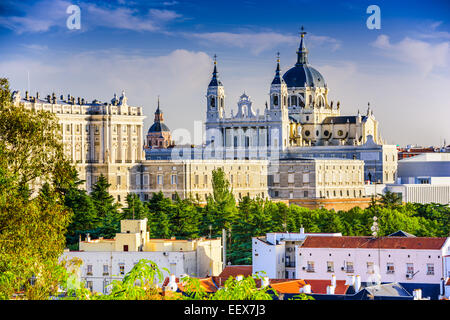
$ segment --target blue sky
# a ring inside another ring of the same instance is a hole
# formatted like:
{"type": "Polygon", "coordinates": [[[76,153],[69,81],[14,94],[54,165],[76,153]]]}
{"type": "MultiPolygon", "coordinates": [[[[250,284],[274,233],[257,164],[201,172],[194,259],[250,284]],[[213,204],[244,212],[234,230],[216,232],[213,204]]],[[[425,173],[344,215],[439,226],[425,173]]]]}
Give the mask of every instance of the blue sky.
{"type": "Polygon", "coordinates": [[[306,0],[264,1],[76,1],[64,0],[14,1],[5,0],[0,3],[0,75],[10,78],[12,89],[29,90],[33,96],[37,90],[44,96],[52,92],[108,101],[125,89],[130,104],[144,106],[147,128],[152,122],[158,94],[167,125],[180,135],[192,134],[194,121],[203,121],[205,117],[205,92],[211,76],[213,55],[217,53],[220,78],[225,85],[227,114],[236,109],[236,102],[243,91],[250,95],[256,109],[263,108],[274,73],[276,52],[281,53],[281,67],[285,71],[294,64],[299,30],[303,24],[308,33],[306,38],[310,63],[322,73],[328,83],[331,100],[340,100],[343,114],[355,114],[358,109],[365,111],[369,101],[380,123],[382,136],[388,143],[401,144],[437,145],[450,140],[450,42],[450,5],[448,1],[310,1],[306,0]],[[69,30],[66,26],[67,6],[77,4],[81,10],[81,30],[69,30]],[[377,4],[381,11],[381,30],[369,30],[366,25],[368,5],[377,4]]]}

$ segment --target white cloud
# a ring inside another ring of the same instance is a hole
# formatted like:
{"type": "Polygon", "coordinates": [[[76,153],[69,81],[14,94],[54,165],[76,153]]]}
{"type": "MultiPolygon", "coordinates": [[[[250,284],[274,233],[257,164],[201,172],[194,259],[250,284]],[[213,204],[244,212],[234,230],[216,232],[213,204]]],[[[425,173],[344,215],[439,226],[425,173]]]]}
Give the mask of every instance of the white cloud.
{"type": "MultiPolygon", "coordinates": [[[[299,36],[287,35],[275,32],[261,32],[257,33],[247,32],[240,33],[222,32],[212,32],[210,33],[184,33],[184,36],[200,40],[203,44],[207,45],[212,43],[215,45],[218,43],[225,46],[243,48],[249,48],[253,54],[257,55],[266,50],[272,49],[283,44],[290,44],[299,43],[299,36]]],[[[329,45],[332,52],[340,47],[340,41],[326,36],[309,35],[307,41],[307,46],[312,46],[310,47],[329,45]]]]}
{"type": "MultiPolygon", "coordinates": [[[[174,11],[168,10],[150,9],[143,14],[136,9],[122,6],[103,5],[99,5],[86,2],[77,3],[81,10],[81,29],[97,27],[104,27],[129,30],[142,31],[158,31],[164,29],[165,25],[170,22],[180,18],[182,16],[174,11]]],[[[73,3],[63,0],[42,0],[31,6],[17,5],[24,13],[24,15],[18,16],[10,16],[0,17],[0,23],[4,26],[14,31],[19,34],[26,32],[47,32],[52,27],[57,27],[66,28],[66,21],[69,16],[66,12],[67,7],[73,3]]]]}
{"type": "Polygon", "coordinates": [[[27,87],[27,72],[30,76],[30,91],[33,96],[39,90],[41,97],[54,92],[59,96],[69,94],[82,97],[89,101],[96,99],[103,101],[110,101],[115,93],[119,94],[125,89],[130,105],[144,106],[144,112],[147,117],[145,124],[146,130],[153,122],[153,115],[155,111],[157,95],[160,95],[162,111],[165,115],[166,122],[171,129],[182,128],[192,129],[194,120],[204,121],[204,96],[211,74],[212,59],[206,53],[183,50],[175,50],[166,55],[151,57],[142,55],[124,54],[106,50],[78,54],[41,57],[25,58],[17,58],[0,62],[0,68],[3,76],[10,78],[12,90],[20,90],[23,94],[27,87]]]}
{"type": "Polygon", "coordinates": [[[449,42],[431,43],[406,37],[397,43],[392,43],[387,35],[381,35],[371,44],[376,48],[380,49],[383,54],[396,60],[401,62],[410,64],[416,67],[425,74],[430,72],[437,67],[446,67],[450,57],[449,42]]]}

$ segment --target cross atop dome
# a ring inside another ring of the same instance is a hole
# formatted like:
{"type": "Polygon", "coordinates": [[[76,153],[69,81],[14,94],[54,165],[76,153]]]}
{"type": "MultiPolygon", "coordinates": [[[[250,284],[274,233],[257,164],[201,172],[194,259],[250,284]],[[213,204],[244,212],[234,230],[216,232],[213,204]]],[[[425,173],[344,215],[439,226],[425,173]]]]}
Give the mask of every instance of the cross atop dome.
{"type": "Polygon", "coordinates": [[[307,59],[308,51],[304,44],[304,36],[308,33],[304,31],[304,27],[302,25],[300,35],[301,35],[301,39],[298,51],[297,52],[297,64],[295,65],[304,65],[308,63],[307,59]]]}

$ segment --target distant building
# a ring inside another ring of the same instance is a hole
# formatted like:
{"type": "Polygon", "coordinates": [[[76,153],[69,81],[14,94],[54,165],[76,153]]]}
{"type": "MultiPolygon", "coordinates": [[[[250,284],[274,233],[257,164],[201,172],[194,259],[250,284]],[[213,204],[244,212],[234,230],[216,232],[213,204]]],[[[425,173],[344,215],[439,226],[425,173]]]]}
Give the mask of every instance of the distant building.
{"type": "Polygon", "coordinates": [[[175,146],[169,149],[146,149],[147,160],[192,159],[247,159],[251,160],[262,159],[276,162],[282,159],[307,158],[334,158],[364,161],[364,180],[376,183],[394,183],[397,161],[397,146],[385,144],[381,137],[379,124],[374,115],[372,107],[368,104],[366,112],[350,116],[342,115],[340,102],[335,103],[329,100],[329,88],[323,75],[309,63],[309,52],[305,44],[305,36],[306,32],[302,32],[295,64],[282,74],[278,58],[274,76],[269,88],[269,101],[260,109],[255,109],[251,97],[244,92],[237,102],[237,109],[234,113],[226,102],[225,86],[220,79],[216,59],[214,61],[212,76],[206,91],[206,114],[205,129],[206,141],[204,145],[194,146],[175,146]]]}
{"type": "Polygon", "coordinates": [[[268,183],[270,192],[272,198],[293,199],[330,199],[361,198],[365,196],[364,189],[364,162],[360,160],[337,159],[333,158],[328,159],[314,158],[316,159],[305,158],[301,159],[283,159],[276,163],[272,163],[269,169],[268,183]]]}
{"type": "Polygon", "coordinates": [[[236,200],[243,198],[244,196],[266,198],[269,196],[267,184],[267,161],[263,160],[190,160],[183,161],[172,160],[147,160],[134,167],[130,174],[131,183],[130,188],[132,192],[140,195],[142,200],[147,200],[152,197],[152,193],[163,192],[165,197],[175,199],[177,193],[181,199],[192,197],[194,199],[198,199],[200,203],[206,203],[206,197],[213,193],[212,184],[212,174],[213,170],[221,168],[229,182],[236,200]]]}
{"type": "Polygon", "coordinates": [[[160,269],[165,268],[169,270],[169,274],[163,271],[166,276],[172,274],[178,277],[185,275],[201,277],[217,275],[222,271],[222,254],[221,239],[178,240],[174,239],[150,239],[147,229],[147,220],[121,220],[121,232],[116,234],[115,239],[92,239],[88,236],[86,240],[79,243],[79,251],[65,251],[60,259],[80,258],[83,262],[80,272],[81,280],[85,281],[88,288],[92,291],[107,293],[108,287],[112,280],[123,279],[124,275],[130,271],[139,260],[147,259],[156,263],[160,269]]]}
{"type": "Polygon", "coordinates": [[[158,98],[158,103],[156,111],[153,125],[149,129],[146,138],[146,142],[145,149],[164,149],[172,146],[171,134],[170,130],[164,122],[163,113],[160,108],[159,96],[158,98]]]}
{"type": "Polygon", "coordinates": [[[398,167],[397,180],[395,184],[386,184],[386,190],[399,194],[404,202],[431,203],[450,204],[450,153],[442,153],[426,153],[398,161],[398,167]]]}
{"type": "Polygon", "coordinates": [[[398,150],[398,159],[400,160],[416,156],[425,153],[432,153],[439,152],[439,148],[433,147],[419,147],[409,146],[405,148],[397,148],[398,150]]]}
{"type": "Polygon", "coordinates": [[[299,233],[292,233],[288,232],[284,233],[267,233],[265,237],[252,237],[252,257],[253,273],[257,273],[262,271],[270,278],[300,279],[296,273],[296,260],[295,249],[296,245],[300,245],[308,236],[315,237],[337,237],[342,236],[341,233],[336,233],[332,234],[328,233],[304,233],[304,229],[302,228],[299,233]]]}
{"type": "Polygon", "coordinates": [[[351,276],[356,276],[364,286],[380,283],[398,283],[412,295],[414,289],[421,289],[424,297],[430,297],[437,300],[443,293],[443,283],[447,281],[444,272],[448,266],[444,264],[443,257],[449,254],[450,238],[428,238],[407,236],[391,236],[379,238],[365,237],[349,237],[338,234],[281,234],[268,234],[264,237],[253,237],[252,242],[253,272],[265,271],[269,277],[317,280],[329,279],[333,275],[339,280],[346,280],[351,276]]]}
{"type": "Polygon", "coordinates": [[[58,99],[54,93],[42,99],[38,93],[33,98],[27,91],[23,97],[19,91],[15,91],[12,96],[13,103],[17,105],[21,103],[28,109],[38,111],[47,111],[55,114],[59,121],[60,133],[64,147],[64,152],[67,157],[75,166],[79,174],[79,178],[85,181],[82,185],[89,193],[101,174],[104,175],[112,187],[109,191],[119,202],[124,202],[129,191],[128,182],[128,170],[146,158],[142,148],[144,139],[143,132],[143,122],[145,117],[141,107],[128,105],[128,99],[123,91],[120,97],[114,96],[112,100],[104,103],[97,100],[89,102],[83,98],[70,96],[65,97],[61,95],[58,99]]]}

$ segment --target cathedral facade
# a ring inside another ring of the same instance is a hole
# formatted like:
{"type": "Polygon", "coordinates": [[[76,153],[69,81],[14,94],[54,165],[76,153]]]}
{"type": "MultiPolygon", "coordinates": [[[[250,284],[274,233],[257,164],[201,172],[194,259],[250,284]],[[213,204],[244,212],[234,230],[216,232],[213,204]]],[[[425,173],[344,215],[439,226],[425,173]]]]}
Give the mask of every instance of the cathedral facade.
{"type": "Polygon", "coordinates": [[[325,80],[321,73],[308,63],[308,52],[304,40],[305,32],[302,32],[295,65],[282,75],[278,58],[275,74],[269,90],[270,102],[266,104],[263,114],[254,111],[250,97],[245,92],[237,103],[238,108],[236,113],[231,112],[231,116],[226,116],[225,89],[218,75],[216,61],[214,61],[213,75],[207,90],[206,127],[207,139],[206,144],[216,147],[222,147],[224,152],[232,156],[234,152],[227,152],[229,148],[234,149],[257,149],[266,147],[270,150],[283,151],[292,147],[313,146],[357,146],[366,143],[370,134],[375,144],[383,144],[378,129],[378,124],[369,106],[365,114],[359,113],[355,116],[342,116],[340,102],[335,103],[328,98],[329,89],[325,80]]]}

